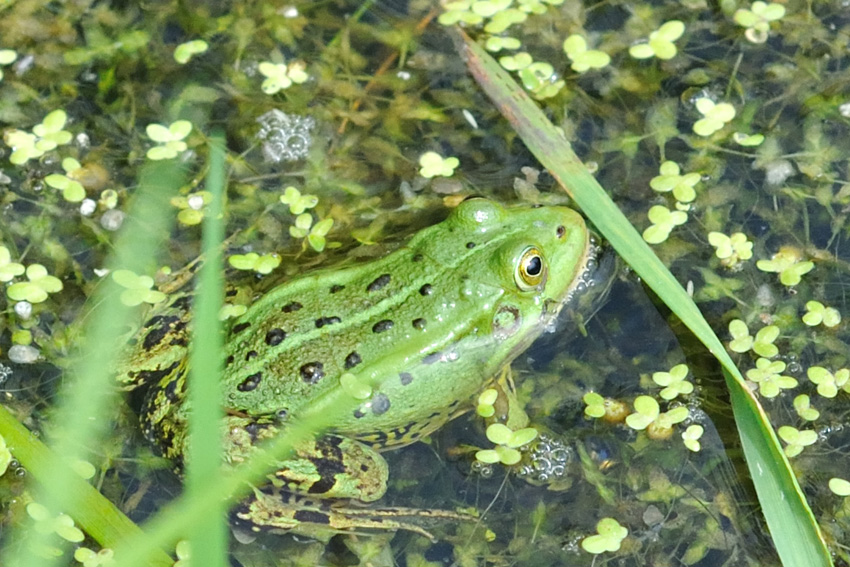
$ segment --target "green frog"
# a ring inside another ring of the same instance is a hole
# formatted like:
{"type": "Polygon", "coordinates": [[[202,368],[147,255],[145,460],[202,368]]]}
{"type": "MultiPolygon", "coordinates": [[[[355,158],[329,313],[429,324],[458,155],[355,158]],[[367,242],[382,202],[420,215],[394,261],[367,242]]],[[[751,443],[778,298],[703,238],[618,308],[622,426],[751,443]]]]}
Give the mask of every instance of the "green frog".
{"type": "MultiPolygon", "coordinates": [[[[384,257],[363,264],[308,273],[266,292],[226,329],[222,397],[226,463],[245,461],[259,443],[284,432],[289,422],[336,394],[350,401],[347,408],[336,413],[323,434],[305,443],[271,475],[273,487],[255,491],[254,498],[237,506],[236,518],[250,525],[314,535],[316,527],[338,532],[361,527],[411,527],[395,517],[405,515],[396,509],[373,510],[367,518],[361,508],[348,510],[320,499],[352,499],[370,503],[384,495],[388,469],[380,452],[413,443],[474,406],[475,397],[549,326],[582,281],[591,251],[589,233],[580,214],[563,206],[509,207],[478,197],[464,201],[442,222],[418,232],[405,246],[384,257]]],[[[118,375],[126,384],[151,384],[140,415],[145,435],[168,457],[180,463],[186,450],[188,404],[185,396],[191,295],[175,295],[167,308],[150,317],[139,333],[118,375]]]]}

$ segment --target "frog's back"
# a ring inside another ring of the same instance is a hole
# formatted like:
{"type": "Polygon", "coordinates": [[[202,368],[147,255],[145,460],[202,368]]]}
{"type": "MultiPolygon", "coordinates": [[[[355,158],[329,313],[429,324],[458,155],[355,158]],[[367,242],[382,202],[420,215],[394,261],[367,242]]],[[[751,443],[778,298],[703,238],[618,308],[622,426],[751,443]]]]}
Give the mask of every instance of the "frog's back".
{"type": "Polygon", "coordinates": [[[342,375],[369,387],[372,393],[352,412],[346,412],[333,424],[333,429],[383,446],[410,442],[469,406],[468,401],[501,366],[509,362],[544,328],[543,317],[551,317],[583,269],[588,247],[587,232],[579,215],[563,207],[507,209],[485,200],[465,202],[444,222],[419,232],[405,247],[380,260],[340,270],[323,271],[294,280],[269,292],[232,325],[226,340],[224,404],[232,413],[281,418],[296,413],[332,388],[339,388],[342,375]],[[556,259],[566,273],[554,278],[547,272],[527,286],[518,280],[518,265],[530,249],[548,255],[554,247],[559,250],[543,262],[556,259]]]}

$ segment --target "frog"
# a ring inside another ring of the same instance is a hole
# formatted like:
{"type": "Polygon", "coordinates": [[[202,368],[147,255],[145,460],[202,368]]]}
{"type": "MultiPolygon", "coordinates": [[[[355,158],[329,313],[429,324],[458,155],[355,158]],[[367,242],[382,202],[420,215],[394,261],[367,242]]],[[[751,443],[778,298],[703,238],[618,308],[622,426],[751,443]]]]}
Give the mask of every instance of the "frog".
{"type": "MultiPolygon", "coordinates": [[[[232,519],[255,530],[266,529],[314,536],[321,529],[339,532],[361,528],[420,529],[404,520],[411,512],[397,508],[375,509],[365,515],[362,508],[344,506],[342,502],[373,503],[383,497],[390,474],[382,453],[416,442],[474,407],[477,396],[541,334],[552,328],[561,309],[581,287],[594,254],[590,232],[579,212],[565,206],[505,206],[490,199],[474,198],[459,203],[444,221],[418,231],[405,245],[380,258],[353,265],[314,270],[284,282],[253,299],[244,314],[230,321],[225,330],[222,387],[224,461],[231,466],[248,459],[261,443],[285,433],[289,424],[335,397],[349,402],[327,419],[324,431],[295,446],[295,455],[279,462],[269,485],[255,489],[253,497],[237,505],[232,519]]],[[[186,394],[188,345],[191,334],[191,293],[175,293],[166,307],[150,316],[132,342],[117,375],[125,385],[148,385],[140,413],[143,433],[162,455],[181,465],[186,456],[189,407],[186,394]]],[[[421,511],[426,515],[440,516],[440,511],[421,511]]]]}

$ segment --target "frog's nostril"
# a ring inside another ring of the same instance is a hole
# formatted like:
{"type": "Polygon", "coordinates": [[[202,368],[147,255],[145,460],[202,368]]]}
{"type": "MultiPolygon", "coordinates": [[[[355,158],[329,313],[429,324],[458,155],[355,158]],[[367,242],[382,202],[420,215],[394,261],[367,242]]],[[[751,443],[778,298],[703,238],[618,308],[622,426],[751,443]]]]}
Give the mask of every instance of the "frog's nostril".
{"type": "Polygon", "coordinates": [[[566,232],[566,229],[564,225],[559,225],[556,230],[556,234],[558,239],[563,238],[566,232]]]}

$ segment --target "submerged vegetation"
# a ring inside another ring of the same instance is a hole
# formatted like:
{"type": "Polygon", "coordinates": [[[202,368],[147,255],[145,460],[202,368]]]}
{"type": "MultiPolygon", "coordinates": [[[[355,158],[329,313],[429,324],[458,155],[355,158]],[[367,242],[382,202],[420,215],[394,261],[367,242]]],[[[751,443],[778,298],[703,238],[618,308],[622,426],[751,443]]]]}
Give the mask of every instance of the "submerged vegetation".
{"type": "MultiPolygon", "coordinates": [[[[99,344],[84,332],[106,290],[123,310],[162,303],[186,282],[201,251],[201,227],[215,214],[210,147],[213,128],[221,127],[226,140],[225,257],[232,280],[251,280],[259,293],[298,273],[382,255],[471,195],[535,204],[571,203],[469,76],[454,42],[457,26],[475,38],[537,103],[692,297],[730,352],[779,439],[835,564],[850,565],[848,396],[850,392],[847,314],[850,121],[850,18],[842,0],[779,3],[695,0],[654,2],[543,0],[348,2],[342,0],[184,3],[52,2],[21,0],[0,6],[0,283],[0,392],[7,411],[57,449],[72,447],[73,468],[136,522],[153,516],[181,488],[170,467],[140,438],[134,402],[105,404],[93,419],[105,433],[101,440],[68,438],[54,422],[74,412],[54,403],[82,377],[66,368],[116,348],[115,338],[142,318],[139,310],[99,344]],[[121,247],[119,233],[135,221],[160,242],[154,253],[135,255],[121,247]],[[162,224],[150,224],[137,206],[146,198],[162,224]],[[152,182],[145,172],[163,171],[172,184],[152,182]]],[[[458,510],[481,519],[428,525],[438,542],[417,535],[384,533],[297,544],[290,536],[261,534],[253,543],[231,543],[231,554],[241,565],[354,564],[392,565],[479,564],[589,565],[608,559],[627,565],[752,565],[778,562],[770,537],[795,539],[795,533],[768,533],[742,462],[723,378],[674,317],[657,308],[625,270],[614,282],[607,305],[571,309],[565,322],[514,364],[515,402],[524,405],[534,425],[486,422],[501,411],[496,390],[484,390],[475,410],[422,443],[387,454],[391,471],[387,505],[458,510]]],[[[54,509],[0,427],[0,534],[5,559],[31,551],[67,564],[106,565],[114,560],[112,545],[79,528],[78,509],[54,509]],[[32,543],[20,533],[43,534],[32,543]]],[[[249,300],[240,296],[222,305],[218,319],[240,316],[249,300]]],[[[356,399],[369,397],[368,385],[347,377],[343,387],[356,399]]],[[[185,542],[172,555],[181,567],[192,561],[185,542]]]]}

